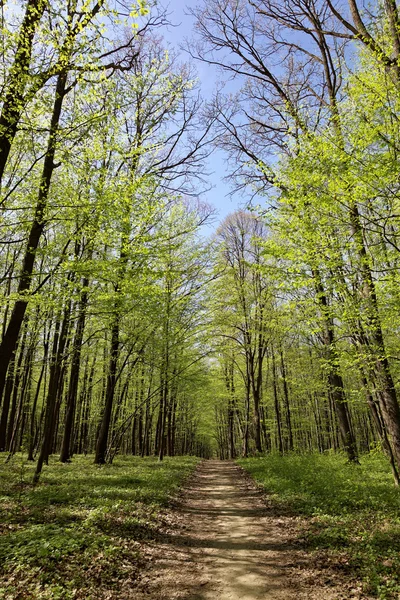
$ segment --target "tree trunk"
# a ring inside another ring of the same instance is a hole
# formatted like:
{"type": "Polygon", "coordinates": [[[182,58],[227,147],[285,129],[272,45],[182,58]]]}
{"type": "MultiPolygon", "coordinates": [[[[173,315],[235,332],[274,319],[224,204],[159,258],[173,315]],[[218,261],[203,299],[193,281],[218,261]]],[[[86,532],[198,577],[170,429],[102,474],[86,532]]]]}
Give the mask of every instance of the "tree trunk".
{"type": "Polygon", "coordinates": [[[43,432],[42,437],[41,448],[33,480],[35,484],[39,479],[44,464],[48,459],[49,452],[52,439],[53,423],[56,400],[56,392],[58,385],[57,378],[58,372],[56,368],[57,354],[60,336],[60,320],[59,316],[56,321],[52,347],[50,372],[49,383],[45,407],[43,432]]]}
{"type": "Polygon", "coordinates": [[[395,485],[399,487],[400,481],[399,474],[391,445],[386,432],[385,426],[381,412],[379,402],[375,401],[369,389],[368,382],[366,376],[362,373],[362,378],[367,400],[376,429],[384,451],[387,455],[390,463],[395,485]]]}
{"type": "Polygon", "coordinates": [[[277,381],[276,364],[274,352],[272,348],[272,369],[273,387],[274,403],[276,420],[277,430],[277,434],[278,450],[280,454],[283,454],[284,447],[283,446],[282,425],[279,398],[277,381]]]}
{"type": "Polygon", "coordinates": [[[400,466],[400,410],[397,396],[387,357],[380,317],[375,285],[370,268],[358,207],[354,204],[350,210],[350,215],[352,231],[356,244],[360,260],[363,283],[362,295],[366,301],[367,307],[368,326],[364,342],[367,350],[374,358],[374,370],[376,377],[376,383],[380,401],[380,406],[388,437],[392,446],[398,470],[400,466]]]}
{"type": "MultiPolygon", "coordinates": [[[[49,343],[49,337],[44,346],[44,351],[43,362],[37,384],[31,412],[30,429],[28,451],[28,460],[33,462],[34,458],[34,452],[35,430],[35,418],[38,400],[40,392],[42,382],[46,368],[47,358],[49,343]]],[[[50,330],[49,335],[50,337],[50,330]]]]}
{"type": "Polygon", "coordinates": [[[0,451],[2,452],[6,450],[7,428],[8,421],[12,394],[13,390],[15,374],[15,351],[14,351],[10,361],[10,364],[7,377],[7,382],[5,387],[0,422],[0,451]]]}
{"type": "Polygon", "coordinates": [[[334,334],[334,327],[332,319],[328,312],[328,301],[318,270],[314,268],[313,272],[318,302],[321,308],[323,325],[323,331],[326,359],[328,366],[328,383],[337,416],[342,443],[347,454],[348,460],[358,464],[358,456],[356,443],[352,433],[348,415],[347,404],[342,377],[339,371],[335,337],[334,334]]]}
{"type": "Polygon", "coordinates": [[[288,387],[287,382],[286,369],[282,347],[280,350],[281,374],[282,373],[283,388],[284,396],[283,394],[285,411],[287,432],[288,439],[287,448],[290,452],[293,451],[293,438],[291,418],[291,411],[290,407],[288,387]]]}
{"type": "Polygon", "coordinates": [[[14,61],[5,85],[2,110],[0,117],[0,189],[6,165],[14,139],[16,134],[19,121],[24,108],[24,94],[26,86],[28,82],[34,36],[38,25],[42,17],[45,8],[48,3],[47,0],[28,0],[24,17],[18,36],[18,41],[14,61]]]}
{"type": "Polygon", "coordinates": [[[55,166],[54,162],[56,147],[56,140],[66,86],[67,74],[62,72],[58,77],[57,81],[47,149],[43,167],[34,219],[29,234],[20,275],[17,292],[20,298],[15,302],[5,334],[0,345],[0,397],[3,391],[9,364],[17,344],[28,303],[27,294],[31,285],[36,254],[43,231],[45,223],[44,219],[51,181],[55,166]]]}
{"type": "Polygon", "coordinates": [[[111,345],[107,382],[105,397],[105,405],[97,439],[95,457],[95,464],[105,464],[106,460],[107,445],[112,413],[113,402],[114,398],[116,381],[117,366],[119,355],[119,316],[118,312],[115,316],[112,328],[111,345]]]}
{"type": "Polygon", "coordinates": [[[83,290],[81,296],[78,319],[72,353],[70,376],[68,389],[67,400],[65,423],[60,462],[69,462],[71,455],[71,443],[77,396],[80,370],[81,352],[86,316],[86,311],[88,300],[88,293],[87,289],[89,282],[88,278],[84,278],[82,282],[83,290]]]}

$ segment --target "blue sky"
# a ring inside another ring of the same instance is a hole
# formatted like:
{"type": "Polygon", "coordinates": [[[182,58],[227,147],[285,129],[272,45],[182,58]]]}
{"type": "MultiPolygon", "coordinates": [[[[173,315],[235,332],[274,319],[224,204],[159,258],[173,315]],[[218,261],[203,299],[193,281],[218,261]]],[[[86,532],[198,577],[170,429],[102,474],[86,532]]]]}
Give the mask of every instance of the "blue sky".
{"type": "MultiPolygon", "coordinates": [[[[220,151],[214,153],[209,161],[209,170],[211,173],[209,179],[212,189],[204,195],[205,199],[217,209],[218,213],[218,221],[221,221],[224,217],[238,208],[243,202],[243,198],[238,195],[229,196],[230,187],[223,179],[227,172],[227,167],[224,160],[224,154],[220,151]]],[[[167,29],[164,33],[165,39],[173,46],[178,49],[185,44],[185,40],[195,37],[193,18],[188,14],[188,8],[198,6],[198,1],[194,0],[171,0],[168,4],[169,19],[175,26],[167,29]]],[[[217,78],[217,71],[210,66],[199,62],[195,63],[203,98],[210,98],[215,87],[217,78]]],[[[181,50],[182,60],[189,60],[189,56],[185,54],[184,50],[181,50]]]]}

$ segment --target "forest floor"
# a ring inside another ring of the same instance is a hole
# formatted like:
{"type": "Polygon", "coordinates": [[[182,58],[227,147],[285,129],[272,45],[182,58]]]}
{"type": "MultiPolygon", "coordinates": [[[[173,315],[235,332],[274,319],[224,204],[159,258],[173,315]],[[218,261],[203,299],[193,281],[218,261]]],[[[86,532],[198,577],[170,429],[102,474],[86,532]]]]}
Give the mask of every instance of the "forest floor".
{"type": "Polygon", "coordinates": [[[270,490],[268,494],[234,462],[208,461],[202,462],[170,514],[169,525],[147,549],[147,566],[130,598],[156,600],[319,600],[339,600],[379,598],[400,598],[396,580],[398,576],[398,492],[387,478],[386,465],[379,459],[376,466],[379,486],[372,486],[373,474],[369,476],[370,463],[360,468],[347,465],[343,457],[287,457],[287,465],[281,456],[250,460],[247,466],[259,480],[261,471],[265,479],[270,476],[270,490]],[[305,506],[306,502],[305,485],[314,486],[311,496],[316,515],[307,514],[294,499],[292,484],[305,506]],[[351,514],[355,504],[367,535],[360,540],[360,524],[345,518],[349,508],[351,514]],[[330,504],[326,501],[326,512],[333,513],[332,506],[341,506],[337,516],[323,514],[319,505],[324,494],[332,496],[330,504]],[[279,463],[280,473],[276,480],[280,482],[280,497],[274,493],[271,471],[279,463]],[[381,508],[386,514],[385,525],[380,526],[378,511],[370,510],[374,500],[381,503],[381,508]],[[316,464],[325,466],[325,485],[318,498],[318,485],[322,487],[316,464]],[[355,498],[360,491],[357,480],[363,481],[371,496],[355,498]],[[352,535],[354,539],[354,549],[349,539],[352,535]],[[345,496],[349,506],[342,505],[345,496]],[[340,490],[334,487],[345,482],[340,490]],[[334,473],[339,472],[343,482],[334,473]],[[391,499],[384,501],[385,494],[391,499]]]}
{"type": "Polygon", "coordinates": [[[75,456],[70,464],[61,464],[56,456],[51,456],[49,466],[45,466],[38,485],[31,484],[35,465],[26,461],[26,455],[18,454],[8,464],[0,461],[0,600],[102,600],[130,598],[138,578],[142,572],[148,540],[153,540],[168,526],[171,515],[167,505],[178,492],[199,461],[192,457],[167,458],[160,463],[155,457],[118,456],[112,465],[97,466],[93,464],[93,456],[75,456]]]}
{"type": "Polygon", "coordinates": [[[177,503],[170,523],[173,527],[161,535],[148,549],[148,557],[151,561],[146,573],[140,580],[133,598],[138,600],[145,598],[161,600],[291,600],[334,600],[354,598],[368,598],[353,577],[335,571],[331,563],[325,564],[307,551],[299,537],[303,522],[300,517],[278,509],[278,505],[267,505],[263,493],[238,465],[227,461],[204,461],[198,468],[189,485],[177,503]]]}
{"type": "Polygon", "coordinates": [[[290,532],[281,528],[281,520],[268,514],[259,491],[244,476],[240,468],[232,462],[222,461],[204,461],[198,468],[188,487],[175,507],[175,528],[168,534],[164,534],[153,547],[153,564],[137,592],[137,598],[201,600],[266,600],[290,600],[298,597],[287,577],[288,566],[293,565],[293,549],[290,545],[290,532]]]}
{"type": "Polygon", "coordinates": [[[93,457],[76,456],[71,464],[63,465],[53,456],[38,485],[31,485],[34,465],[18,454],[9,464],[0,463],[0,598],[7,600],[269,600],[301,600],[400,599],[400,489],[393,487],[386,459],[378,452],[361,458],[361,465],[348,464],[341,454],[271,455],[237,461],[201,461],[188,457],[167,458],[161,463],[155,458],[117,457],[113,465],[93,466],[93,457]]]}

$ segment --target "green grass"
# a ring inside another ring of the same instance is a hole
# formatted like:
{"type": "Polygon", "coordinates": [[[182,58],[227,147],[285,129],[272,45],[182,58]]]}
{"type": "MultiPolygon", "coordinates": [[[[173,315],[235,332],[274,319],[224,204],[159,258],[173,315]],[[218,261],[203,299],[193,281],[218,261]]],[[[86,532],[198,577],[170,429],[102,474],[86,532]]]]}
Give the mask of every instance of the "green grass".
{"type": "Polygon", "coordinates": [[[268,492],[269,497],[276,509],[288,514],[304,515],[308,517],[300,534],[305,541],[308,549],[316,550],[330,556],[337,568],[341,568],[351,575],[361,580],[364,592],[382,599],[400,598],[400,490],[394,487],[388,465],[383,456],[377,454],[363,457],[360,466],[348,464],[342,455],[307,455],[272,456],[237,461],[268,492]]]}
{"type": "Polygon", "coordinates": [[[83,598],[87,600],[103,597],[106,590],[118,590],[123,598],[123,586],[131,586],[141,566],[140,540],[154,537],[160,524],[160,511],[194,468],[199,459],[191,457],[166,458],[161,464],[154,458],[118,457],[112,466],[93,466],[93,457],[76,457],[71,464],[61,464],[54,458],[44,470],[39,485],[31,485],[34,465],[28,463],[20,456],[16,456],[10,464],[0,463],[0,598],[7,600],[49,599],[53,600],[83,598]]]}

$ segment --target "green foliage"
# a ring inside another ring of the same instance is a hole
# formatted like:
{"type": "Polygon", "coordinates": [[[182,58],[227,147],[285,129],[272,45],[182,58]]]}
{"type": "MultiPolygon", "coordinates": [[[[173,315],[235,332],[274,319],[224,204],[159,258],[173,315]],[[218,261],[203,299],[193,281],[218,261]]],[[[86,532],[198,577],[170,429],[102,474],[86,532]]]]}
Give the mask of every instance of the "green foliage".
{"type": "Polygon", "coordinates": [[[189,475],[198,461],[193,457],[167,458],[161,463],[154,458],[119,457],[112,466],[95,467],[91,456],[74,458],[74,464],[61,464],[54,459],[44,473],[40,484],[35,487],[31,485],[33,465],[21,463],[21,456],[16,456],[11,464],[0,466],[1,487],[0,507],[3,529],[0,544],[0,561],[2,565],[2,576],[0,582],[0,596],[6,598],[90,598],[99,585],[109,589],[135,578],[141,559],[140,540],[154,537],[160,524],[160,510],[177,491],[185,477],[189,475]]]}
{"type": "Polygon", "coordinates": [[[308,549],[330,553],[337,568],[345,568],[354,576],[361,578],[365,592],[382,599],[396,597],[400,592],[400,490],[393,486],[387,462],[380,454],[363,456],[360,466],[349,464],[344,456],[330,454],[290,455],[282,457],[273,454],[267,457],[246,459],[238,461],[268,493],[271,501],[279,510],[309,517],[301,534],[308,549]]]}

